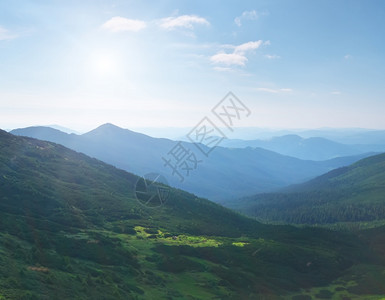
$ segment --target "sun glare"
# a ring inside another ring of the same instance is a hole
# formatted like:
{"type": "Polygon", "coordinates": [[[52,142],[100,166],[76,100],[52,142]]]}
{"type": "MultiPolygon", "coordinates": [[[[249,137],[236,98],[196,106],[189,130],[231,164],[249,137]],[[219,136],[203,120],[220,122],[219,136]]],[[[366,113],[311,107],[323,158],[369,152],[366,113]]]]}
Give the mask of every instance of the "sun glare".
{"type": "Polygon", "coordinates": [[[91,57],[90,63],[91,69],[96,75],[101,76],[111,76],[115,75],[118,69],[117,67],[117,63],[116,58],[111,55],[107,54],[95,54],[91,56],[91,57]]]}

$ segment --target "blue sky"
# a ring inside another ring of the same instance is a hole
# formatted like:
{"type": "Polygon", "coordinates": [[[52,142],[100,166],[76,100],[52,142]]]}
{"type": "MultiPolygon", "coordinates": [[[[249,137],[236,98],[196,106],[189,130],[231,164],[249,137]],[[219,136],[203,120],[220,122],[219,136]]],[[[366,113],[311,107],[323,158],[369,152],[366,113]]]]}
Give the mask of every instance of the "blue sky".
{"type": "Polygon", "coordinates": [[[385,129],[385,74],[385,2],[380,0],[362,1],[355,0],[227,1],[70,1],[36,1],[6,0],[0,2],[0,128],[13,128],[34,125],[58,124],[82,131],[87,130],[108,122],[127,128],[154,127],[192,127],[204,117],[229,90],[235,93],[251,110],[252,114],[238,125],[248,127],[285,128],[354,127],[385,129]]]}

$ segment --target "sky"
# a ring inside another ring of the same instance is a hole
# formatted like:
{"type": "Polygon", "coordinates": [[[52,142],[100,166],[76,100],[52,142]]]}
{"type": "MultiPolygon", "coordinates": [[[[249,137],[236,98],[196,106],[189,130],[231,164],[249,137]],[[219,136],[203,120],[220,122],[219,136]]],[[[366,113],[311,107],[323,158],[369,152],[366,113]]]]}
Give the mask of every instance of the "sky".
{"type": "Polygon", "coordinates": [[[0,128],[8,129],[39,125],[56,124],[83,132],[105,123],[112,123],[125,128],[192,128],[205,117],[212,117],[212,109],[231,90],[252,113],[237,123],[238,127],[282,128],[359,128],[385,129],[385,74],[385,0],[324,0],[198,1],[70,0],[59,1],[1,0],[0,5],[0,128]]]}

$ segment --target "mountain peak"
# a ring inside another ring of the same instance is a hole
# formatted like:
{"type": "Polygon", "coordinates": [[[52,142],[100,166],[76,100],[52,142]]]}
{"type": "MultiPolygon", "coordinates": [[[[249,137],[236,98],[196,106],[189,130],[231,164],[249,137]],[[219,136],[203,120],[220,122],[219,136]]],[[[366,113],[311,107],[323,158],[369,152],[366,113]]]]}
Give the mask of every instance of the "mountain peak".
{"type": "Polygon", "coordinates": [[[101,134],[109,133],[110,134],[116,132],[129,131],[128,129],[124,129],[115,125],[111,123],[106,123],[102,125],[101,125],[98,127],[84,134],[84,135],[101,134]]]}
{"type": "Polygon", "coordinates": [[[122,128],[111,123],[106,123],[102,125],[82,135],[82,136],[89,137],[95,137],[93,138],[104,136],[104,138],[117,139],[122,139],[123,137],[128,138],[151,138],[146,135],[128,129],[122,128]]]}
{"type": "Polygon", "coordinates": [[[11,134],[21,136],[25,136],[53,142],[58,143],[63,143],[69,136],[70,135],[66,133],[54,128],[43,126],[32,126],[34,127],[29,127],[25,128],[17,129],[10,131],[11,134]]]}
{"type": "Polygon", "coordinates": [[[117,126],[111,123],[106,123],[96,128],[111,128],[120,129],[124,129],[122,128],[117,126]]]}
{"type": "Polygon", "coordinates": [[[93,131],[110,130],[127,130],[125,129],[124,129],[111,123],[106,123],[102,125],[101,125],[96,128],[92,130],[91,129],[91,133],[93,131]]]}

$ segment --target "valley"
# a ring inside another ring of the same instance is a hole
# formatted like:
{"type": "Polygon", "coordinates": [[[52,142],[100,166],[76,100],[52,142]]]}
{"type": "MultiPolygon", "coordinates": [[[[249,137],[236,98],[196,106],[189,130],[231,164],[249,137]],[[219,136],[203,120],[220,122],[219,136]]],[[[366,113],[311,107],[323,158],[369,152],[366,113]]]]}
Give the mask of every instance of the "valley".
{"type": "Polygon", "coordinates": [[[177,189],[172,189],[167,203],[159,209],[147,208],[134,199],[133,188],[138,177],[55,144],[0,132],[0,165],[2,176],[0,183],[1,214],[0,295],[5,299],[50,299],[55,295],[61,298],[83,298],[102,297],[106,299],[211,299],[217,297],[229,299],[256,299],[266,297],[270,299],[297,299],[326,294],[356,297],[364,295],[370,299],[378,299],[385,294],[381,281],[384,259],[380,238],[384,229],[379,227],[371,234],[332,231],[320,228],[264,225],[213,203],[177,189]],[[367,277],[355,276],[363,272],[377,277],[378,282],[372,282],[372,290],[365,289],[367,277]]]}

